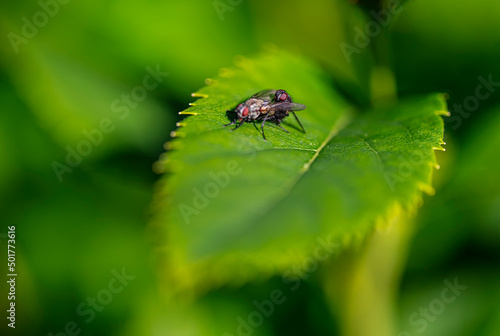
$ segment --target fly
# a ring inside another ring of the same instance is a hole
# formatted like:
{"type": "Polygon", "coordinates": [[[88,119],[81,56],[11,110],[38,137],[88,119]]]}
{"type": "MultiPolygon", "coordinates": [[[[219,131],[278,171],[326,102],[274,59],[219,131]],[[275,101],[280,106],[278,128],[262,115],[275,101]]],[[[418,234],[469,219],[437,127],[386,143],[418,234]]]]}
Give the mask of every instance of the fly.
{"type": "Polygon", "coordinates": [[[247,122],[253,122],[262,120],[261,131],[265,141],[264,125],[266,121],[273,121],[282,129],[289,134],[287,130],[280,125],[283,119],[288,116],[290,112],[292,113],[305,134],[305,129],[294,112],[303,110],[307,107],[303,104],[293,103],[292,99],[288,93],[284,90],[265,90],[257,93],[244,102],[238,105],[234,111],[227,110],[227,112],[231,112],[236,113],[236,118],[230,123],[223,126],[227,126],[239,123],[233,130],[235,130],[247,122]]]}

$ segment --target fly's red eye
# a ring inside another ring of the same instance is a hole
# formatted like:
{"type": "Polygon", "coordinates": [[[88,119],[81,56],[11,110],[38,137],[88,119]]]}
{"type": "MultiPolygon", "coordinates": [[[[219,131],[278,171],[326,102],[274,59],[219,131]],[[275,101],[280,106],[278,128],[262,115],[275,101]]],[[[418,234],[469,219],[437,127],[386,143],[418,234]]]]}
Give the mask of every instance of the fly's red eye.
{"type": "Polygon", "coordinates": [[[288,98],[288,95],[286,93],[282,93],[279,97],[279,100],[284,101],[288,98]]]}
{"type": "Polygon", "coordinates": [[[248,115],[249,111],[248,107],[245,107],[242,112],[242,116],[245,117],[248,115]]]}

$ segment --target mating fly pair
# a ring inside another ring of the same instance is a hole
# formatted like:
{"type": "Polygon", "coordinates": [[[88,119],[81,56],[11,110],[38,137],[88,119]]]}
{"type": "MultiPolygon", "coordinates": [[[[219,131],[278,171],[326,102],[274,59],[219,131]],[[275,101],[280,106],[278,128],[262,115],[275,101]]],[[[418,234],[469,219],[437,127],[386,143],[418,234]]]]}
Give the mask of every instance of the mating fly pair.
{"type": "Polygon", "coordinates": [[[261,127],[264,140],[266,140],[264,129],[264,125],[266,121],[275,121],[276,124],[287,133],[290,133],[280,125],[283,119],[288,116],[290,112],[292,113],[305,134],[305,130],[294,112],[295,111],[305,110],[306,106],[301,104],[293,103],[289,94],[284,90],[265,90],[257,93],[244,102],[238,105],[234,111],[226,111],[236,113],[237,117],[234,121],[224,126],[232,125],[241,122],[232,130],[234,131],[246,122],[262,121],[261,127]]]}

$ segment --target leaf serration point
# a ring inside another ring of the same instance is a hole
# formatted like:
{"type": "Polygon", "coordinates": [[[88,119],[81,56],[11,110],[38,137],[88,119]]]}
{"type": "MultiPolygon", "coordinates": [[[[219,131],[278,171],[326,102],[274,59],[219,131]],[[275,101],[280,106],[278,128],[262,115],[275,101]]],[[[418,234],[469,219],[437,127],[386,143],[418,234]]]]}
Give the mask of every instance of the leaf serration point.
{"type": "Polygon", "coordinates": [[[434,188],[431,186],[427,184],[423,183],[418,183],[417,188],[423,192],[424,192],[430,196],[434,196],[436,192],[434,188]]]}
{"type": "Polygon", "coordinates": [[[274,43],[268,42],[266,43],[264,43],[261,48],[262,52],[267,53],[273,53],[277,52],[277,47],[274,43]]]}
{"type": "Polygon", "coordinates": [[[432,147],[433,150],[446,151],[446,149],[440,146],[436,146],[432,147]]]}
{"type": "Polygon", "coordinates": [[[163,174],[165,170],[164,168],[164,164],[162,162],[158,161],[157,161],[153,163],[152,168],[152,169],[155,174],[163,174]]]}
{"type": "Polygon", "coordinates": [[[219,76],[225,78],[229,78],[233,77],[234,73],[234,71],[230,69],[226,68],[220,68],[219,71],[219,76]]]}
{"type": "Polygon", "coordinates": [[[198,92],[194,92],[196,93],[191,93],[192,98],[193,97],[202,98],[207,98],[210,96],[207,94],[200,93],[198,92]]]}
{"type": "Polygon", "coordinates": [[[451,115],[451,113],[449,111],[445,110],[437,110],[436,113],[438,115],[447,116],[445,117],[450,117],[451,115]]]}

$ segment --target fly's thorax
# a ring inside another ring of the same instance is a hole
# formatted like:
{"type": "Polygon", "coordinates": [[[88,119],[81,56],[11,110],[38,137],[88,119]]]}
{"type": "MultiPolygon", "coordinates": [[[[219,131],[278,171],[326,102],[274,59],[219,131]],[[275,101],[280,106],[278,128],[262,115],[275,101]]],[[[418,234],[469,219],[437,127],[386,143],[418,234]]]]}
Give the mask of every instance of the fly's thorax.
{"type": "Polygon", "coordinates": [[[247,103],[249,107],[249,111],[248,118],[252,120],[254,120],[258,118],[261,114],[263,109],[267,104],[268,106],[268,102],[260,99],[250,99],[245,103],[247,103]]]}

